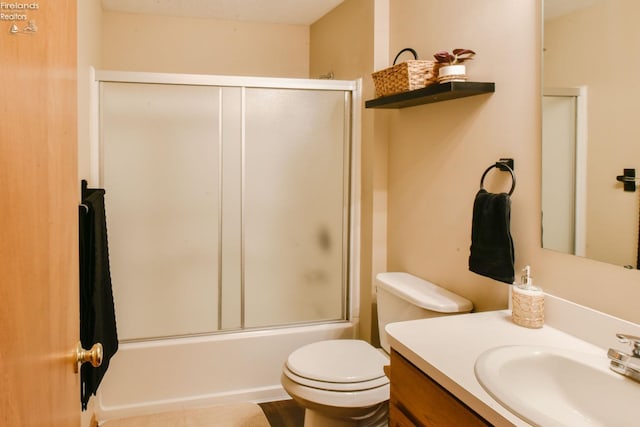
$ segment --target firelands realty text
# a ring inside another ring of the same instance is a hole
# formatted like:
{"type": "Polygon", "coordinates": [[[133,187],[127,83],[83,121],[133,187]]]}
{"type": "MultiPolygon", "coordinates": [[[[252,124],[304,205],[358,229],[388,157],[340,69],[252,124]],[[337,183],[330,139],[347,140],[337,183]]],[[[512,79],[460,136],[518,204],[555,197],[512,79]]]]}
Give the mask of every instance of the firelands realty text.
{"type": "Polygon", "coordinates": [[[39,9],[39,3],[35,2],[28,3],[10,2],[0,2],[0,20],[9,21],[26,21],[28,17],[25,12],[37,10],[39,9]]]}

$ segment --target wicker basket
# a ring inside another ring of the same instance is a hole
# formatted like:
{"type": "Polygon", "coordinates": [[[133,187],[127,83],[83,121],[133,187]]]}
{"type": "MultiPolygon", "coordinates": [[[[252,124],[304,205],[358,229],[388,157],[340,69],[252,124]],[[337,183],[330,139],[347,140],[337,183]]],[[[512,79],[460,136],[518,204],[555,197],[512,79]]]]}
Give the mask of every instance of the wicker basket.
{"type": "Polygon", "coordinates": [[[393,66],[373,73],[372,76],[375,87],[376,97],[388,96],[392,94],[414,90],[422,88],[437,82],[437,62],[430,60],[418,60],[416,51],[410,48],[405,48],[398,53],[394,59],[393,66]],[[405,51],[411,52],[415,59],[396,64],[398,57],[405,51]]]}

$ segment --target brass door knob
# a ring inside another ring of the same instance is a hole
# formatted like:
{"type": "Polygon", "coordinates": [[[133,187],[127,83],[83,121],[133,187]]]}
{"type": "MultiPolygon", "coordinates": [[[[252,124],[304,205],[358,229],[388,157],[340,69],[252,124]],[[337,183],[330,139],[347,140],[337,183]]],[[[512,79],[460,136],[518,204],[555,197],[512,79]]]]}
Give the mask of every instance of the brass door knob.
{"type": "Polygon", "coordinates": [[[94,367],[98,367],[102,364],[103,356],[103,348],[101,343],[96,343],[88,351],[82,348],[81,342],[78,342],[76,349],[75,357],[74,372],[77,373],[79,372],[79,366],[84,363],[89,362],[94,367]]]}

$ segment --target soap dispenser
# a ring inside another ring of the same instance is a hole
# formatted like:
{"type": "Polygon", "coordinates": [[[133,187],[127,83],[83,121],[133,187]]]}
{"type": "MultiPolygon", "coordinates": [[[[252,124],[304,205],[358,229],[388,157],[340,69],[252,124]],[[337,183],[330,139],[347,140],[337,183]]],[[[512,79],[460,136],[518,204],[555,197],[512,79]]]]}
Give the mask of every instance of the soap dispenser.
{"type": "Polygon", "coordinates": [[[531,277],[531,271],[530,266],[526,265],[522,271],[521,283],[513,286],[512,293],[512,318],[513,322],[521,326],[532,328],[541,328],[544,323],[544,293],[540,288],[533,286],[533,280],[531,277]]]}

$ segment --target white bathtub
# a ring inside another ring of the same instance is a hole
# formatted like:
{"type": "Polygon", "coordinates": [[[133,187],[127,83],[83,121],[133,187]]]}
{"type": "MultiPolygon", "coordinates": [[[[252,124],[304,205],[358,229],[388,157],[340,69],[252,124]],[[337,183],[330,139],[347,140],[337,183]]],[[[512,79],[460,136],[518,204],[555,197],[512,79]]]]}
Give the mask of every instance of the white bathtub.
{"type": "Polygon", "coordinates": [[[300,346],[319,340],[354,337],[354,323],[338,323],[220,334],[207,336],[121,344],[117,354],[111,360],[109,368],[100,386],[94,408],[99,421],[115,418],[192,406],[201,406],[244,401],[258,402],[282,399],[288,397],[280,385],[281,368],[289,353],[300,346]]]}

